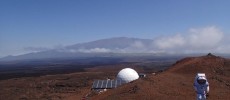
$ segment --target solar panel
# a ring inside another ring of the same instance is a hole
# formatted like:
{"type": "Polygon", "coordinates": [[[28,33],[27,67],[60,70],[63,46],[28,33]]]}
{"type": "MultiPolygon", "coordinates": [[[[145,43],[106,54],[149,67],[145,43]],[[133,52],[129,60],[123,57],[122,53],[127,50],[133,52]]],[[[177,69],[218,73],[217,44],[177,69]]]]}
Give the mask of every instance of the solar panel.
{"type": "Polygon", "coordinates": [[[101,88],[102,88],[103,82],[102,80],[99,80],[98,86],[96,87],[101,88]]]}
{"type": "Polygon", "coordinates": [[[99,81],[101,80],[97,80],[96,87],[99,87],[99,81]]]}
{"type": "Polygon", "coordinates": [[[112,88],[112,80],[107,80],[108,82],[107,81],[107,86],[105,87],[109,88],[112,88]]]}
{"type": "Polygon", "coordinates": [[[106,88],[106,80],[100,80],[102,81],[101,88],[106,88]]]}
{"type": "Polygon", "coordinates": [[[125,83],[120,80],[95,80],[93,83],[92,88],[95,89],[108,89],[115,88],[125,83]]]}
{"type": "Polygon", "coordinates": [[[106,82],[105,86],[107,89],[108,85],[108,82],[109,80],[104,81],[106,82]]]}
{"type": "Polygon", "coordinates": [[[121,80],[117,80],[117,85],[115,86],[120,86],[121,84],[121,80]]]}
{"type": "Polygon", "coordinates": [[[98,87],[97,86],[98,80],[97,80],[93,82],[92,88],[98,87]]]}
{"type": "Polygon", "coordinates": [[[116,80],[113,80],[112,83],[112,88],[116,88],[116,80]]]}

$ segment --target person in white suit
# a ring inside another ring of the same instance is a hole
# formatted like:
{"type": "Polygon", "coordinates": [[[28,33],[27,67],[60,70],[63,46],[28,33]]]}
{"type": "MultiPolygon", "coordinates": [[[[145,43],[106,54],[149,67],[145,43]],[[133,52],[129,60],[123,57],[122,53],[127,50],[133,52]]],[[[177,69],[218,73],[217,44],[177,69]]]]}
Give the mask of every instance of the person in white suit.
{"type": "Polygon", "coordinates": [[[194,84],[194,88],[197,94],[197,100],[206,100],[207,96],[210,96],[208,95],[209,91],[209,84],[206,77],[204,73],[197,73],[197,74],[195,78],[194,84]]]}

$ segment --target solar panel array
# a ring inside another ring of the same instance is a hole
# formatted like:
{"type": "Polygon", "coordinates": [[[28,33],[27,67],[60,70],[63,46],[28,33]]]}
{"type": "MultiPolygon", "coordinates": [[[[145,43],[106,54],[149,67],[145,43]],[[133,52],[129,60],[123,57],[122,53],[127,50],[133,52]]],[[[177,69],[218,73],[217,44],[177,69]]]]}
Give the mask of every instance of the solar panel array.
{"type": "Polygon", "coordinates": [[[123,83],[125,83],[120,80],[96,80],[93,82],[92,89],[110,89],[115,88],[123,84],[123,83]]]}

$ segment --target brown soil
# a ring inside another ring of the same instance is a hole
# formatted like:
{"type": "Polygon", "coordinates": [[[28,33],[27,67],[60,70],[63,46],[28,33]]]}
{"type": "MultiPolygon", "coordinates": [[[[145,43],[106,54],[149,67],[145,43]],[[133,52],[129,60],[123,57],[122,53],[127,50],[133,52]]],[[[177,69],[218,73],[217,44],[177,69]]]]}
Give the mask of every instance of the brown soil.
{"type": "Polygon", "coordinates": [[[113,90],[110,90],[99,95],[92,97],[92,100],[148,100],[194,100],[196,97],[196,93],[194,92],[193,85],[195,75],[199,72],[206,73],[208,80],[210,84],[210,95],[208,99],[211,100],[226,100],[230,99],[230,60],[219,57],[218,57],[211,55],[206,55],[208,56],[196,57],[192,57],[183,59],[174,64],[172,67],[164,72],[154,75],[149,74],[146,78],[140,79],[137,80],[131,83],[126,84],[117,88],[113,90]]]}
{"type": "Polygon", "coordinates": [[[208,80],[210,84],[210,93],[209,100],[228,100],[230,97],[230,60],[215,56],[211,55],[199,57],[192,57],[186,58],[176,62],[174,65],[165,71],[155,74],[147,74],[147,77],[139,79],[130,83],[125,84],[117,88],[109,90],[100,94],[97,94],[91,91],[91,87],[93,80],[98,79],[106,79],[107,77],[114,78],[120,69],[127,67],[133,68],[139,72],[143,72],[144,71],[134,64],[122,64],[112,65],[100,66],[96,68],[91,68],[87,69],[86,68],[87,72],[81,72],[69,74],[49,75],[38,77],[28,77],[3,80],[0,81],[0,100],[79,100],[86,95],[90,93],[89,98],[91,100],[171,100],[194,100],[196,96],[193,87],[193,83],[196,73],[201,72],[206,73],[208,80]]]}

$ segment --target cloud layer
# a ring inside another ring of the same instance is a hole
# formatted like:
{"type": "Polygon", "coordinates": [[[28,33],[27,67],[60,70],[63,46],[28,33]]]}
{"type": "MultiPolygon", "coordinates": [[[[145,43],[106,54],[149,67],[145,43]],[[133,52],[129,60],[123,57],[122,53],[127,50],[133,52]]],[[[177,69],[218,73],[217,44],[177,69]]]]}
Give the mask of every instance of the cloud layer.
{"type": "Polygon", "coordinates": [[[225,53],[230,50],[229,48],[230,44],[229,46],[225,41],[225,35],[221,30],[214,26],[208,26],[210,27],[198,28],[191,28],[187,33],[181,34],[177,34],[173,36],[164,37],[158,38],[155,40],[154,39],[153,45],[154,45],[156,50],[163,50],[161,51],[176,53],[176,52],[189,53],[201,53],[208,52],[225,53]]]}
{"type": "MultiPolygon", "coordinates": [[[[74,48],[76,49],[70,48],[61,47],[57,48],[53,48],[60,52],[81,53],[107,53],[111,52],[116,53],[181,53],[206,53],[210,52],[215,53],[230,53],[230,46],[229,41],[230,43],[230,38],[223,32],[218,28],[215,26],[207,26],[209,27],[197,28],[192,28],[187,31],[187,32],[183,33],[179,33],[169,36],[165,36],[156,38],[149,43],[139,40],[134,41],[131,43],[126,47],[121,48],[117,47],[109,48],[105,46],[106,47],[95,47],[95,46],[91,48],[74,48]]],[[[34,48],[30,47],[25,49],[35,51],[44,51],[48,49],[46,48],[34,48]]]]}

